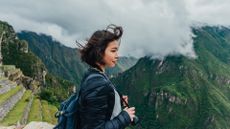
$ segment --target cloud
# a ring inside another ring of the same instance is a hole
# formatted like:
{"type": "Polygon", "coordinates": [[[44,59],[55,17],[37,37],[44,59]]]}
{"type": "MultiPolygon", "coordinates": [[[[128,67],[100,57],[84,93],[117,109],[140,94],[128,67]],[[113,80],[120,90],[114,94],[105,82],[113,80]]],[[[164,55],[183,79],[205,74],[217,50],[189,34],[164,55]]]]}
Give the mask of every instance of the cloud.
{"type": "Polygon", "coordinates": [[[152,54],[164,56],[172,53],[181,54],[191,57],[195,57],[192,38],[191,25],[198,22],[205,23],[212,25],[229,25],[230,19],[227,12],[230,12],[230,2],[227,0],[156,0],[153,1],[149,0],[97,0],[93,1],[87,0],[68,0],[64,1],[58,0],[46,0],[34,1],[22,0],[12,1],[2,0],[0,3],[0,19],[4,20],[13,25],[16,31],[27,30],[52,35],[55,39],[60,41],[67,46],[75,47],[74,40],[83,40],[89,37],[96,30],[105,28],[108,24],[112,23],[120,25],[124,28],[124,35],[122,38],[122,43],[120,49],[120,55],[125,56],[129,55],[139,57],[152,54]]]}
{"type": "Polygon", "coordinates": [[[230,9],[230,1],[228,0],[188,0],[186,6],[187,6],[187,10],[189,10],[189,14],[191,18],[192,21],[200,22],[202,23],[206,23],[210,25],[220,25],[229,26],[230,24],[230,19],[229,15],[230,9]]]}
{"type": "Polygon", "coordinates": [[[27,30],[35,32],[39,34],[41,33],[45,34],[50,35],[56,40],[59,41],[65,45],[70,47],[74,47],[73,44],[73,40],[76,38],[80,37],[77,33],[69,34],[67,30],[66,30],[60,26],[54,23],[42,22],[40,22],[32,20],[27,19],[14,14],[4,14],[0,13],[0,17],[1,21],[3,19],[10,23],[14,28],[15,29],[19,32],[23,30],[27,30]]]}

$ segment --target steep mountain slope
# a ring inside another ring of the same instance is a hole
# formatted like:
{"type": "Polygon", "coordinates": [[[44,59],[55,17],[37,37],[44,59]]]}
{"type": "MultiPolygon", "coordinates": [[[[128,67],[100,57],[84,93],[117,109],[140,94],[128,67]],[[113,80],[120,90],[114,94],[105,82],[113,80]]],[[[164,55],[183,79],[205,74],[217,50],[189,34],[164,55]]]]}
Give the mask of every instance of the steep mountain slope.
{"type": "MultiPolygon", "coordinates": [[[[58,41],[54,41],[52,37],[42,34],[39,35],[33,32],[23,31],[17,34],[20,39],[26,40],[29,44],[29,48],[39,57],[40,57],[45,64],[48,70],[52,73],[58,76],[66,79],[71,81],[77,85],[79,85],[81,79],[83,75],[87,68],[87,65],[81,62],[80,57],[79,51],[76,49],[70,48],[63,45],[59,42],[58,41]]],[[[107,74],[111,75],[113,74],[117,74],[126,70],[132,66],[137,62],[137,59],[132,57],[121,57],[118,62],[117,66],[111,69],[106,70],[107,74]]]]}
{"type": "Polygon", "coordinates": [[[44,88],[43,85],[43,71],[47,71],[47,70],[44,64],[41,59],[34,54],[28,47],[28,43],[24,40],[19,40],[12,26],[5,22],[0,21],[0,36],[2,39],[2,47],[3,65],[15,65],[17,69],[18,68],[22,70],[23,74],[32,78],[40,82],[38,85],[39,88],[40,86],[41,94],[45,94],[53,97],[48,98],[42,97],[52,103],[56,104],[61,101],[62,101],[69,96],[69,95],[72,90],[73,84],[68,81],[61,78],[56,77],[53,75],[49,73],[46,74],[46,84],[44,88]]]}
{"type": "Polygon", "coordinates": [[[115,67],[106,69],[106,74],[112,76],[116,76],[116,75],[121,73],[125,71],[135,65],[138,60],[137,58],[133,57],[120,57],[116,66],[115,67]]]}
{"type": "Polygon", "coordinates": [[[194,45],[195,51],[198,56],[196,59],[191,59],[180,55],[176,56],[169,56],[162,60],[152,59],[149,57],[145,57],[139,60],[136,65],[113,80],[117,84],[119,89],[124,93],[129,95],[130,104],[136,106],[137,114],[142,120],[142,128],[147,129],[153,128],[166,129],[180,129],[184,128],[191,129],[226,129],[230,128],[229,122],[230,118],[230,66],[229,62],[230,52],[230,31],[228,28],[220,27],[205,27],[193,29],[196,36],[194,39],[194,45]]]}
{"type": "MultiPolygon", "coordinates": [[[[0,66],[0,71],[1,75],[0,80],[0,108],[1,110],[0,125],[14,125],[19,123],[24,124],[31,121],[44,121],[55,124],[57,119],[53,117],[58,108],[54,106],[59,106],[60,102],[67,98],[73,90],[74,84],[70,82],[59,77],[53,75],[48,72],[45,66],[40,58],[39,58],[29,49],[27,41],[18,39],[18,38],[12,26],[5,22],[0,21],[0,40],[2,44],[1,48],[2,52],[3,60],[3,65],[0,66]],[[36,80],[41,83],[36,84],[36,89],[30,88],[34,90],[26,89],[31,87],[16,86],[16,82],[10,82],[7,77],[6,79],[3,74],[11,75],[11,74],[16,76],[17,79],[18,73],[27,75],[29,79],[29,77],[36,80]],[[8,73],[2,73],[6,68],[8,69],[8,73]],[[44,70],[46,74],[44,81],[44,70]]],[[[57,60],[56,56],[66,58],[61,60],[62,62],[55,61],[59,67],[66,69],[67,64],[61,64],[67,62],[72,59],[68,58],[75,56],[74,54],[75,50],[68,48],[62,49],[60,44],[56,44],[50,48],[52,49],[47,49],[45,44],[41,49],[46,50],[45,52],[52,50],[53,55],[57,60]],[[63,53],[67,53],[67,57],[62,56],[63,53]],[[59,49],[61,52],[57,53],[59,49]],[[68,61],[62,61],[67,59],[68,61]]],[[[52,38],[48,36],[47,40],[52,40],[52,38]]],[[[80,63],[73,61],[73,65],[75,63],[80,63]]],[[[54,60],[47,60],[52,62],[54,60]]],[[[43,40],[38,38],[37,40],[43,40]]],[[[125,66],[131,66],[130,64],[125,66]]],[[[74,65],[78,68],[80,67],[74,65]]]]}
{"type": "Polygon", "coordinates": [[[44,35],[45,34],[37,35],[36,33],[32,32],[28,32],[22,31],[24,32],[18,33],[18,38],[26,40],[29,44],[29,48],[39,57],[40,57],[45,64],[48,70],[52,73],[56,75],[69,80],[75,83],[75,84],[79,84],[82,76],[85,71],[86,71],[87,67],[82,63],[81,63],[78,51],[75,49],[70,48],[62,45],[58,42],[53,40],[52,37],[44,35]]]}
{"type": "Polygon", "coordinates": [[[3,64],[8,65],[14,65],[22,70],[25,75],[41,80],[41,78],[43,70],[47,70],[46,69],[44,65],[41,60],[30,51],[28,49],[28,44],[24,41],[17,39],[17,37],[15,31],[14,31],[12,26],[9,25],[5,22],[1,22],[0,20],[0,35],[2,39],[1,46],[2,44],[1,49],[3,60],[2,59],[3,64]]]}

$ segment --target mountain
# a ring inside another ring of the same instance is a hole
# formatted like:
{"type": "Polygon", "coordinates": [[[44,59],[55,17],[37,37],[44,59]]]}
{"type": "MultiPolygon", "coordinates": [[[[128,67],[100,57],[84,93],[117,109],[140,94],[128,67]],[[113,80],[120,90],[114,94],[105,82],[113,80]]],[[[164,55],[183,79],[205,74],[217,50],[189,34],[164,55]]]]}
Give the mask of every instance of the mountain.
{"type": "Polygon", "coordinates": [[[40,59],[36,56],[30,51],[28,50],[28,46],[27,42],[23,41],[18,39],[14,30],[12,26],[9,25],[5,22],[0,21],[0,27],[1,45],[1,49],[2,57],[3,57],[2,61],[4,65],[14,65],[22,70],[24,74],[31,77],[41,81],[41,78],[43,70],[46,70],[45,66],[40,59]]]}
{"type": "Polygon", "coordinates": [[[19,40],[12,26],[5,22],[0,21],[0,33],[1,55],[0,62],[1,60],[0,69],[0,126],[4,125],[4,126],[24,124],[31,121],[45,121],[50,123],[55,124],[57,120],[54,115],[60,102],[67,98],[72,92],[73,84],[68,81],[50,74],[41,59],[34,54],[28,47],[28,43],[24,40],[19,40]]]}
{"type": "Polygon", "coordinates": [[[135,65],[138,60],[137,58],[133,57],[120,57],[118,61],[118,62],[115,67],[111,68],[107,68],[106,70],[106,74],[112,77],[117,75],[125,71],[135,65]]]}
{"type": "Polygon", "coordinates": [[[37,95],[43,99],[47,100],[51,103],[58,105],[60,101],[62,101],[68,97],[72,91],[73,85],[74,84],[70,82],[59,77],[57,77],[47,72],[47,69],[42,60],[31,51],[28,46],[28,42],[24,40],[20,40],[14,30],[12,26],[5,22],[0,21],[0,37],[2,42],[1,43],[1,48],[3,60],[2,59],[3,65],[12,65],[21,70],[23,74],[39,82],[40,83],[36,84],[37,91],[41,96],[37,95]],[[46,83],[44,87],[43,81],[44,83],[44,79],[43,77],[44,71],[46,71],[45,81],[46,83]],[[52,97],[47,97],[50,96],[52,97]]]}
{"type": "Polygon", "coordinates": [[[68,47],[66,47],[57,41],[53,40],[54,39],[50,36],[49,36],[42,34],[39,35],[33,32],[22,31],[21,33],[18,33],[18,37],[21,39],[25,40],[29,43],[29,47],[37,56],[41,58],[41,59],[45,64],[49,72],[68,80],[69,80],[76,84],[79,84],[82,76],[86,70],[88,68],[82,62],[81,64],[79,53],[77,49],[73,49],[68,47]]]}
{"type": "MultiPolygon", "coordinates": [[[[45,64],[49,72],[53,74],[68,80],[78,85],[80,84],[81,79],[83,75],[87,69],[88,68],[86,64],[82,63],[80,59],[80,54],[78,50],[76,49],[67,47],[63,45],[59,42],[54,40],[51,36],[48,36],[43,34],[39,34],[39,35],[33,32],[25,31],[21,32],[17,34],[19,38],[20,39],[25,40],[29,43],[29,47],[45,64]]],[[[133,57],[121,57],[118,62],[117,66],[111,69],[106,70],[107,74],[111,75],[120,73],[126,70],[132,66],[137,62],[137,59],[133,57]]]]}
{"type": "Polygon", "coordinates": [[[215,27],[205,26],[207,27],[193,28],[193,32],[196,36],[194,39],[194,49],[198,57],[195,60],[181,55],[173,55],[165,57],[163,60],[153,59],[150,57],[144,57],[138,60],[138,62],[131,68],[113,79],[113,81],[117,86],[118,89],[129,96],[129,104],[136,107],[136,114],[141,118],[141,127],[136,128],[147,129],[153,128],[156,129],[230,129],[230,123],[228,122],[230,119],[230,50],[230,29],[225,27],[215,27]]]}
{"type": "MultiPolygon", "coordinates": [[[[207,26],[199,28],[193,28],[193,32],[196,36],[194,39],[194,49],[198,57],[193,59],[180,55],[169,55],[162,60],[146,57],[140,58],[136,64],[135,60],[131,65],[121,59],[123,65],[118,65],[119,69],[112,74],[120,73],[112,79],[122,93],[129,95],[129,104],[136,107],[136,113],[141,121],[141,125],[137,127],[131,127],[129,128],[150,129],[154,128],[159,129],[228,129],[230,125],[228,121],[230,121],[230,48],[230,29],[222,26],[220,27],[207,26]],[[124,70],[126,66],[132,67],[125,71],[124,70]],[[125,72],[118,73],[121,69],[125,72]]],[[[17,98],[18,103],[15,107],[9,114],[3,122],[8,123],[14,121],[18,121],[26,108],[32,105],[31,110],[35,112],[30,114],[28,119],[34,120],[39,113],[41,121],[41,115],[47,116],[56,109],[51,108],[48,110],[43,107],[50,107],[50,103],[56,105],[70,94],[74,84],[60,78],[61,74],[72,76],[71,72],[82,76],[83,72],[67,71],[73,67],[77,67],[75,63],[66,64],[72,61],[70,54],[75,57],[77,52],[73,49],[68,48],[53,40],[50,36],[33,34],[31,37],[27,36],[23,38],[26,40],[19,40],[12,27],[5,22],[0,22],[0,36],[2,45],[3,65],[14,65],[22,70],[23,74],[42,82],[41,77],[44,70],[52,71],[52,66],[55,72],[59,73],[59,78],[48,72],[45,79],[47,83],[43,86],[35,98],[30,91],[24,91],[21,86],[15,86],[8,92],[0,94],[1,102],[0,106],[10,99],[6,98],[17,98]],[[22,100],[16,96],[19,93],[24,93],[22,100]],[[49,103],[42,101],[39,99],[46,99],[49,103]],[[51,62],[46,64],[44,60],[51,62]],[[31,42],[35,44],[30,47],[31,42]],[[68,52],[67,57],[63,56],[68,52]],[[50,42],[56,42],[54,45],[50,42]],[[43,36],[46,38],[40,37],[36,36],[43,36]],[[50,65],[49,69],[46,65],[50,65]],[[28,45],[27,41],[30,41],[28,45]]],[[[0,88],[4,88],[4,82],[11,83],[0,77],[1,84],[0,88]]],[[[82,69],[86,68],[82,65],[82,69]]],[[[53,121],[50,117],[49,121],[53,121]]]]}

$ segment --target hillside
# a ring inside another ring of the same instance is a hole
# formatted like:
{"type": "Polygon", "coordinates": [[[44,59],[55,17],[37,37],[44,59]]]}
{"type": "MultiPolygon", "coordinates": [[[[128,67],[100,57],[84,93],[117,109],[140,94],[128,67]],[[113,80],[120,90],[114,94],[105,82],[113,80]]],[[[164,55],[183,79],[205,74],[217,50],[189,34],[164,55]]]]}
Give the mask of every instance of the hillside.
{"type": "MultiPolygon", "coordinates": [[[[28,41],[29,47],[45,64],[49,72],[60,77],[68,80],[72,82],[77,85],[79,85],[82,77],[85,72],[88,68],[86,64],[82,63],[79,51],[76,49],[70,48],[63,45],[59,42],[54,40],[51,36],[49,36],[42,34],[37,34],[33,32],[25,31],[23,31],[17,34],[20,39],[28,41]]],[[[115,75],[119,73],[123,72],[128,69],[132,66],[137,62],[137,59],[133,57],[121,57],[118,62],[118,63],[115,67],[111,69],[107,69],[106,72],[109,75],[115,75]]]]}
{"type": "Polygon", "coordinates": [[[2,38],[1,49],[3,59],[2,61],[4,65],[15,65],[16,67],[21,69],[25,75],[32,77],[40,81],[42,80],[42,74],[43,70],[46,70],[45,66],[40,59],[36,56],[30,51],[28,49],[28,45],[26,41],[20,40],[17,37],[15,31],[14,31],[12,26],[9,25],[5,22],[1,22],[0,20],[0,34],[2,38]]]}
{"type": "Polygon", "coordinates": [[[41,59],[34,54],[28,47],[28,43],[24,40],[19,40],[12,26],[5,22],[0,21],[0,35],[2,58],[2,63],[0,66],[0,125],[6,125],[25,124],[31,121],[44,121],[55,124],[57,120],[54,118],[54,114],[57,110],[57,105],[71,94],[74,85],[68,81],[48,73],[46,68],[41,59]]]}
{"type": "Polygon", "coordinates": [[[136,106],[137,115],[142,119],[142,125],[143,129],[148,129],[152,128],[161,129],[180,129],[184,128],[195,129],[229,129],[230,125],[228,121],[230,120],[230,62],[229,63],[230,55],[230,29],[223,27],[203,27],[193,29],[195,35],[194,42],[194,47],[198,58],[192,59],[180,55],[174,56],[168,56],[163,60],[152,59],[148,57],[141,58],[136,65],[113,80],[117,84],[119,89],[125,94],[129,95],[130,104],[136,106]]]}
{"type": "Polygon", "coordinates": [[[76,84],[79,84],[82,77],[87,68],[83,63],[81,63],[78,51],[75,49],[71,49],[73,48],[66,47],[57,41],[54,41],[52,37],[43,34],[39,35],[33,32],[21,31],[23,32],[17,34],[19,38],[27,41],[30,49],[44,62],[49,72],[53,74],[61,77],[71,81],[76,84]]]}
{"type": "Polygon", "coordinates": [[[137,58],[133,57],[120,57],[118,61],[118,62],[115,67],[111,68],[107,68],[106,70],[106,74],[110,76],[115,76],[125,71],[135,65],[138,60],[137,58]]]}

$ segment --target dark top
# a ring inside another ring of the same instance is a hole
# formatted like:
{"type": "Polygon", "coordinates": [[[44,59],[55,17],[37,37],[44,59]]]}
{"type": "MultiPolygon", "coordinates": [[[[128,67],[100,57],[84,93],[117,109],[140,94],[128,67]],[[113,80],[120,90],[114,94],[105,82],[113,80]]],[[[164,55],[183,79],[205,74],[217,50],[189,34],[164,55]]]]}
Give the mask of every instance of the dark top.
{"type": "Polygon", "coordinates": [[[113,87],[110,85],[113,85],[106,76],[98,70],[92,68],[91,67],[85,75],[81,84],[80,103],[79,109],[80,123],[80,129],[123,129],[128,126],[131,122],[131,120],[127,112],[125,111],[121,111],[121,113],[117,116],[110,120],[113,110],[115,99],[115,95],[113,87]],[[91,77],[90,79],[86,79],[89,75],[94,73],[95,74],[96,72],[96,76],[91,77]]]}

